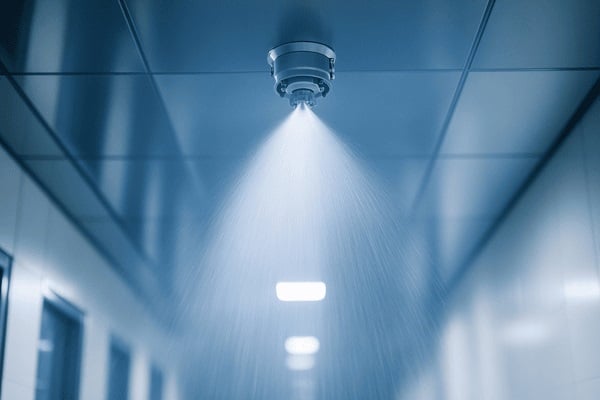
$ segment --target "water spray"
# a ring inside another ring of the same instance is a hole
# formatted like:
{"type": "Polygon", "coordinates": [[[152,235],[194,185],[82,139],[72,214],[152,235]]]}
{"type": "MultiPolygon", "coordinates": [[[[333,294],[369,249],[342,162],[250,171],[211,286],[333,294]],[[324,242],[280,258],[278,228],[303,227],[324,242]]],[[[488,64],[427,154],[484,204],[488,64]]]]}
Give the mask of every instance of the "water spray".
{"type": "Polygon", "coordinates": [[[335,75],[335,53],[332,48],[323,44],[314,42],[290,42],[276,47],[268,52],[268,62],[271,68],[271,74],[275,81],[275,91],[281,97],[289,98],[290,105],[295,108],[299,105],[314,106],[318,97],[326,97],[332,87],[332,81],[335,75]]]}

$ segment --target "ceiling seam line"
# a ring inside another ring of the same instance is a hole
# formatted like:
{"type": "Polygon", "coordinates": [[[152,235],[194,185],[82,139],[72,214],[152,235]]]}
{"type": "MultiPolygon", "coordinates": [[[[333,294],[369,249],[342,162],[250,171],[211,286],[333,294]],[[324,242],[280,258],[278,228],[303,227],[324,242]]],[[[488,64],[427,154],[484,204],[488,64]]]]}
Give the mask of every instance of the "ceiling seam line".
{"type": "Polygon", "coordinates": [[[481,68],[483,67],[475,68],[470,68],[470,72],[563,72],[590,71],[600,71],[600,66],[598,67],[533,67],[529,68],[525,67],[519,68],[481,68]]]}
{"type": "MultiPolygon", "coordinates": [[[[89,176],[78,163],[76,158],[72,155],[58,135],[41,114],[37,108],[29,98],[21,87],[11,75],[5,75],[11,85],[25,104],[29,110],[42,126],[47,133],[65,156],[66,159],[99,201],[114,222],[122,229],[125,236],[143,261],[154,264],[146,253],[138,247],[128,231],[124,229],[125,227],[124,223],[101,192],[96,187],[89,176]]],[[[0,69],[6,69],[4,65],[0,60],[0,69]]]]}
{"type": "MultiPolygon", "coordinates": [[[[385,73],[408,72],[413,72],[417,73],[422,72],[455,72],[462,71],[462,68],[404,68],[382,69],[336,69],[336,73],[346,74],[347,73],[385,73]]],[[[225,75],[248,74],[269,74],[269,70],[266,68],[263,70],[215,71],[153,71],[152,75],[183,75],[181,76],[190,75],[217,75],[221,74],[225,75]]]]}
{"type": "MultiPolygon", "coordinates": [[[[0,73],[0,76],[12,75],[13,76],[146,76],[150,75],[155,76],[196,76],[219,75],[249,75],[268,74],[268,70],[243,70],[239,71],[81,71],[59,72],[14,72],[0,73]]],[[[566,72],[589,71],[600,71],[600,66],[596,67],[535,67],[529,68],[525,67],[493,68],[469,68],[469,72],[496,72],[500,73],[505,72],[566,72]]],[[[366,70],[338,70],[337,73],[344,74],[350,73],[355,74],[415,73],[433,73],[462,72],[465,68],[423,68],[407,69],[400,68],[396,69],[374,70],[364,69],[366,70]]]]}
{"type": "Polygon", "coordinates": [[[126,4],[125,0],[118,0],[119,5],[121,9],[123,15],[126,21],[126,24],[134,42],[136,48],[141,59],[144,68],[147,74],[151,74],[151,70],[145,53],[141,45],[141,40],[136,30],[135,25],[127,4],[126,4]]]}
{"type": "MultiPolygon", "coordinates": [[[[225,155],[221,156],[201,155],[165,156],[131,156],[111,155],[99,156],[73,155],[74,159],[81,161],[111,161],[134,162],[146,162],[163,161],[167,162],[178,161],[227,160],[243,160],[244,156],[229,156],[225,155]]],[[[448,153],[439,155],[437,159],[530,159],[543,157],[543,153],[508,153],[504,154],[500,153],[448,153]]],[[[428,160],[430,156],[426,155],[368,155],[360,157],[365,159],[394,160],[403,161],[414,160],[428,160]]],[[[21,158],[26,161],[55,161],[66,160],[65,156],[53,155],[20,154],[21,158]]]]}
{"type": "Polygon", "coordinates": [[[436,160],[438,157],[451,121],[463,90],[474,59],[495,3],[495,0],[488,0],[486,7],[479,25],[459,80],[440,130],[431,156],[426,168],[420,185],[413,201],[409,215],[413,217],[416,215],[417,209],[428,186],[432,175],[436,160]]]}
{"type": "Polygon", "coordinates": [[[174,125],[164,99],[156,81],[155,74],[151,71],[150,66],[142,46],[141,39],[136,27],[135,22],[127,5],[125,0],[118,0],[125,18],[129,30],[134,40],[134,43],[141,57],[149,77],[150,83],[171,129],[176,147],[180,155],[180,159],[191,178],[194,187],[198,196],[201,196],[202,190],[199,182],[199,178],[189,163],[184,162],[185,153],[181,144],[174,125]]]}
{"type": "Polygon", "coordinates": [[[66,71],[62,72],[40,71],[35,72],[13,72],[9,75],[16,76],[143,76],[148,75],[148,72],[142,71],[66,71]]]}
{"type": "Polygon", "coordinates": [[[600,78],[598,78],[561,130],[546,152],[525,179],[489,228],[484,233],[481,238],[462,264],[452,277],[447,287],[447,294],[450,294],[453,290],[457,288],[462,280],[469,271],[472,264],[509,216],[521,199],[526,193],[531,184],[536,180],[556,154],[560,150],[575,128],[581,121],[596,100],[600,98],[600,78]]]}

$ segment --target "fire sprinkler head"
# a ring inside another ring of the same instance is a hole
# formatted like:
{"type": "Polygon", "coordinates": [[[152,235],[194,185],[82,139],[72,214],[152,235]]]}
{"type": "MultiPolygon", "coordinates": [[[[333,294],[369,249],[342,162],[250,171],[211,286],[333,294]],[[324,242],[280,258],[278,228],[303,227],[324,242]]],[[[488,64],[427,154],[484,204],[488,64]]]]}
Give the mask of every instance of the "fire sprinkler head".
{"type": "Polygon", "coordinates": [[[289,98],[290,104],[294,108],[300,104],[304,104],[310,107],[315,106],[317,97],[324,97],[330,92],[335,73],[335,52],[329,47],[323,44],[314,42],[291,42],[276,47],[268,52],[268,62],[271,68],[271,74],[275,80],[275,91],[282,97],[289,98]]]}

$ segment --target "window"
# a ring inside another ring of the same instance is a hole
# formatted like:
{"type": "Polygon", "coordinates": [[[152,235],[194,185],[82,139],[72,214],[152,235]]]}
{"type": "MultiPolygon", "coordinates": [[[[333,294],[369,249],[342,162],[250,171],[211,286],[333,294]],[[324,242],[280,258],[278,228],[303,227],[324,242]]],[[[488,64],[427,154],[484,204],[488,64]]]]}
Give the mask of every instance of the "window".
{"type": "Polygon", "coordinates": [[[130,356],[126,346],[115,338],[113,338],[110,347],[108,379],[108,395],[107,400],[128,400],[130,365],[130,356]]]}
{"type": "Polygon", "coordinates": [[[6,320],[8,300],[8,294],[10,277],[11,263],[11,258],[6,254],[0,250],[0,383],[2,380],[2,369],[4,357],[4,345],[6,325],[6,320]]]}
{"type": "Polygon", "coordinates": [[[151,370],[150,379],[150,393],[149,400],[162,400],[163,396],[163,379],[162,372],[156,366],[152,366],[151,370]]]}
{"type": "Polygon", "coordinates": [[[52,295],[44,301],[40,336],[38,344],[38,358],[36,388],[36,400],[78,400],[81,350],[81,335],[82,331],[81,322],[82,315],[80,311],[56,295],[52,295]]]}

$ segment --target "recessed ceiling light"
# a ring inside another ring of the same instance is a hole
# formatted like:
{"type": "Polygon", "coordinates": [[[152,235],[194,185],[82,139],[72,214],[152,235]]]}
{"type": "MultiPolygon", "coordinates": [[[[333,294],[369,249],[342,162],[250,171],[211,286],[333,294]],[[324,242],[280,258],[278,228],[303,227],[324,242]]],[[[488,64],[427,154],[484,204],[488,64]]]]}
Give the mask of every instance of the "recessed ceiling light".
{"type": "Polygon", "coordinates": [[[279,300],[288,302],[307,301],[320,301],[324,299],[326,295],[326,285],[322,282],[278,282],[276,285],[276,295],[279,300]]]}
{"type": "Polygon", "coordinates": [[[318,353],[320,346],[319,340],[316,337],[312,336],[291,336],[286,339],[285,344],[285,348],[288,353],[294,355],[306,355],[318,353]]]}

